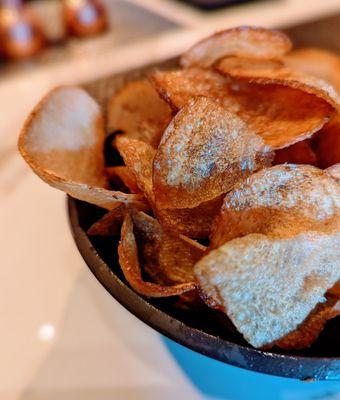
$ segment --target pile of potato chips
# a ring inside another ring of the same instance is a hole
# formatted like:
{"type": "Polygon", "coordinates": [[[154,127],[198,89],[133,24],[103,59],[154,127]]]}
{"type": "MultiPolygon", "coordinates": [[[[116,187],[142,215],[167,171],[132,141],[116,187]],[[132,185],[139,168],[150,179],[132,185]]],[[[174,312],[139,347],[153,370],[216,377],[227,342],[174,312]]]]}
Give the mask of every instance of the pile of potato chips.
{"type": "Polygon", "coordinates": [[[328,320],[340,314],[340,190],[339,186],[340,138],[340,59],[337,55],[316,49],[293,50],[289,38],[279,31],[250,27],[239,27],[217,33],[201,41],[181,56],[178,69],[156,70],[144,79],[129,83],[112,96],[107,106],[107,115],[103,116],[99,106],[84,90],[74,87],[59,87],[48,94],[38,105],[27,120],[19,140],[20,152],[31,167],[44,181],[76,198],[110,210],[88,230],[89,235],[120,236],[119,261],[126,279],[133,289],[141,295],[152,297],[179,295],[194,308],[199,295],[207,305],[225,312],[240,332],[253,347],[266,348],[276,345],[288,349],[308,347],[315,341],[328,320]],[[104,162],[105,118],[109,132],[117,132],[112,143],[112,152],[119,151],[123,164],[107,167],[104,162]]]}

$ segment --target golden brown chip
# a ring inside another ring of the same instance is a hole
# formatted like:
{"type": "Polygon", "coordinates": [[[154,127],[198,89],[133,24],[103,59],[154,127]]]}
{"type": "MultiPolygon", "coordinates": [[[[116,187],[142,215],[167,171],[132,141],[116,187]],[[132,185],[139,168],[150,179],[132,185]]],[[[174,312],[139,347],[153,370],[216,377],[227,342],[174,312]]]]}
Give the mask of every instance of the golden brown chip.
{"type": "Polygon", "coordinates": [[[336,54],[323,49],[313,48],[301,48],[293,51],[286,55],[283,60],[284,62],[289,68],[318,77],[328,82],[340,93],[340,57],[336,54]]]}
{"type": "Polygon", "coordinates": [[[211,225],[213,219],[219,211],[222,202],[222,198],[202,204],[197,207],[190,209],[158,209],[154,199],[152,177],[153,161],[155,150],[148,145],[140,142],[136,140],[123,137],[117,137],[117,145],[126,163],[135,175],[139,183],[139,187],[143,190],[156,215],[160,222],[166,229],[175,233],[187,235],[191,237],[198,238],[209,237],[211,225]]]}
{"type": "Polygon", "coordinates": [[[274,84],[294,88],[316,96],[326,101],[335,108],[340,109],[340,98],[333,86],[321,79],[296,70],[291,69],[285,66],[274,66],[273,68],[269,68],[267,64],[263,62],[263,69],[260,63],[255,64],[253,68],[252,63],[246,60],[243,66],[240,63],[234,67],[227,57],[219,62],[216,68],[220,73],[238,80],[243,80],[249,83],[254,83],[264,85],[270,85],[274,84]]]}
{"type": "Polygon", "coordinates": [[[118,247],[119,261],[125,278],[134,290],[141,295],[149,297],[164,297],[178,295],[195,289],[196,285],[194,282],[188,282],[169,286],[165,286],[158,284],[144,281],[141,275],[141,270],[138,257],[138,251],[133,228],[133,222],[128,212],[125,216],[121,232],[121,239],[118,247]]]}
{"type": "Polygon", "coordinates": [[[305,231],[293,236],[281,238],[268,236],[255,233],[231,240],[202,258],[195,266],[194,270],[204,296],[211,299],[225,311],[236,327],[249,343],[256,347],[269,345],[295,330],[308,316],[318,303],[323,301],[323,297],[328,289],[334,285],[340,278],[340,234],[334,230],[327,232],[305,231]]]}
{"type": "Polygon", "coordinates": [[[204,255],[205,247],[190,239],[177,237],[165,231],[158,222],[157,220],[141,212],[133,212],[132,215],[139,246],[139,253],[143,268],[156,283],[167,285],[181,283],[194,282],[193,266],[204,255]]]}
{"type": "Polygon", "coordinates": [[[309,165],[291,165],[287,164],[264,169],[254,174],[247,179],[236,184],[232,190],[225,196],[220,214],[213,223],[211,238],[211,247],[216,248],[234,238],[253,233],[260,233],[282,237],[288,236],[311,229],[316,230],[326,230],[332,227],[339,229],[340,188],[338,183],[329,174],[324,171],[309,165]]]}
{"type": "Polygon", "coordinates": [[[254,134],[239,117],[227,111],[213,100],[205,97],[199,97],[189,102],[187,106],[183,107],[173,119],[166,130],[157,151],[154,161],[153,183],[156,202],[158,208],[193,208],[204,202],[212,200],[227,192],[237,181],[266,165],[270,165],[271,157],[269,149],[264,144],[262,138],[254,134]]]}
{"type": "Polygon", "coordinates": [[[152,179],[152,166],[156,151],[148,144],[138,140],[129,138],[119,134],[116,139],[116,145],[119,152],[123,158],[126,165],[129,170],[134,176],[138,186],[152,206],[154,203],[154,197],[152,179]]]}
{"type": "Polygon", "coordinates": [[[340,181],[340,163],[333,165],[332,166],[327,168],[326,171],[331,176],[339,181],[340,181]]]}
{"type": "Polygon", "coordinates": [[[122,203],[121,205],[110,211],[97,221],[87,230],[87,234],[93,236],[115,236],[120,234],[121,227],[125,216],[126,212],[128,212],[128,208],[122,203]]]}
{"type": "Polygon", "coordinates": [[[122,130],[127,137],[139,140],[149,144],[154,147],[157,147],[166,126],[171,117],[171,109],[159,96],[151,84],[146,80],[139,80],[128,84],[121,89],[118,93],[113,95],[109,101],[108,108],[108,127],[109,131],[122,130]]]}
{"type": "Polygon", "coordinates": [[[181,234],[186,235],[192,238],[206,238],[210,236],[211,226],[222,205],[223,198],[222,196],[210,201],[202,203],[196,207],[192,208],[176,209],[165,209],[159,208],[154,210],[159,221],[164,228],[177,234],[181,234]]]}
{"type": "Polygon", "coordinates": [[[340,163],[340,114],[337,114],[328,124],[324,126],[322,130],[319,132],[317,137],[315,141],[315,145],[318,161],[321,168],[327,168],[335,164],[340,163]]]}
{"type": "Polygon", "coordinates": [[[282,56],[291,50],[292,45],[289,38],[281,32],[274,30],[256,27],[242,26],[218,32],[204,39],[195,45],[185,53],[182,56],[180,61],[182,66],[187,67],[194,66],[209,67],[222,57],[232,55],[244,57],[250,56],[261,58],[274,58],[282,56]]]}
{"type": "Polygon", "coordinates": [[[136,180],[134,176],[129,170],[126,166],[115,166],[111,167],[106,167],[106,172],[110,181],[114,181],[118,178],[130,191],[132,193],[140,193],[136,180]]]}
{"type": "Polygon", "coordinates": [[[213,71],[196,68],[190,68],[183,70],[157,72],[151,78],[158,92],[176,110],[183,108],[193,97],[203,96],[212,98],[221,104],[226,110],[237,114],[248,126],[253,132],[259,135],[264,139],[265,143],[275,149],[280,149],[312,136],[314,132],[322,128],[332,115],[334,111],[333,106],[321,98],[298,89],[277,84],[273,85],[248,84],[244,82],[236,82],[224,78],[213,71]]]}
{"type": "Polygon", "coordinates": [[[131,194],[118,191],[113,191],[95,187],[88,186],[88,185],[70,182],[63,182],[60,186],[57,184],[53,184],[52,186],[65,192],[71,195],[71,196],[106,209],[111,210],[123,204],[127,206],[135,207],[137,209],[143,211],[149,210],[150,206],[145,198],[142,194],[131,194]]]}
{"type": "Polygon", "coordinates": [[[133,204],[140,208],[145,209],[145,202],[142,196],[106,190],[107,184],[104,167],[103,146],[105,136],[102,117],[98,104],[82,89],[74,87],[60,87],[50,92],[36,107],[28,118],[19,138],[19,150],[26,161],[39,177],[52,186],[63,191],[76,198],[111,210],[123,203],[133,204]]]}
{"type": "Polygon", "coordinates": [[[338,298],[336,299],[340,299],[340,279],[333,287],[328,290],[328,293],[336,297],[338,298]]]}
{"type": "Polygon", "coordinates": [[[281,164],[285,163],[304,164],[317,165],[317,160],[316,155],[311,146],[310,140],[303,140],[305,141],[298,142],[286,148],[280,149],[275,152],[275,157],[273,163],[273,165],[281,164]]]}
{"type": "Polygon", "coordinates": [[[295,331],[291,332],[275,343],[279,347],[288,350],[308,348],[312,345],[319,336],[328,321],[340,315],[340,302],[336,297],[328,295],[326,301],[318,304],[315,308],[295,331]]]}
{"type": "Polygon", "coordinates": [[[233,93],[240,106],[240,110],[238,114],[249,126],[253,130],[264,139],[265,143],[275,149],[283,148],[310,137],[317,131],[322,128],[332,115],[334,110],[332,106],[320,98],[315,96],[293,88],[276,85],[270,85],[238,84],[234,83],[233,87],[234,89],[233,93]]]}
{"type": "MultiPolygon", "coordinates": [[[[200,68],[189,68],[184,70],[181,69],[169,71],[157,71],[149,77],[151,81],[162,98],[169,103],[173,110],[177,111],[187,105],[190,99],[200,96],[212,98],[218,101],[222,101],[223,97],[227,97],[229,94],[229,80],[211,70],[207,70],[200,68]]],[[[238,108],[237,102],[231,98],[230,111],[236,111],[238,108]]]]}
{"type": "Polygon", "coordinates": [[[284,65],[283,61],[278,59],[263,59],[244,57],[226,57],[217,64],[217,71],[220,65],[223,65],[223,71],[227,71],[229,76],[241,76],[247,71],[258,71],[263,75],[267,70],[269,75],[273,70],[281,69],[284,65]]]}

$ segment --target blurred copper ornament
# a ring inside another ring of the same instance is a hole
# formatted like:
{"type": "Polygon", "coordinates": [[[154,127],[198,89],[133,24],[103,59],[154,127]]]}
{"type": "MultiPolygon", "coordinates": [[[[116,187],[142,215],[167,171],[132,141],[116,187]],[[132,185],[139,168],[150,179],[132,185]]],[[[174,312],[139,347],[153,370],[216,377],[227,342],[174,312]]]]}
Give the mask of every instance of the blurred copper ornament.
{"type": "Polygon", "coordinates": [[[71,35],[78,37],[83,37],[96,35],[104,31],[108,28],[108,19],[106,10],[102,3],[98,0],[63,0],[63,15],[66,31],[71,35]]]}
{"type": "Polygon", "coordinates": [[[37,18],[28,7],[22,5],[21,0],[8,0],[6,1],[2,1],[0,7],[0,34],[1,52],[6,58],[19,59],[28,58],[36,54],[41,50],[45,43],[45,36],[39,21],[37,18]]]}

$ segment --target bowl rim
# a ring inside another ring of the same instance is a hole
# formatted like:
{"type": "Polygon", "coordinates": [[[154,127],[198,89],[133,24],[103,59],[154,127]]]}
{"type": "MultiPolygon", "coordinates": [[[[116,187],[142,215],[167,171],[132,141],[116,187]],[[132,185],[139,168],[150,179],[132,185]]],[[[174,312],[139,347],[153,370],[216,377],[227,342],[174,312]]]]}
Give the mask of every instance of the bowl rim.
{"type": "Polygon", "coordinates": [[[67,196],[67,206],[69,225],[78,250],[89,268],[99,282],[121,305],[135,316],[153,329],[187,348],[222,362],[242,368],[267,374],[304,380],[340,380],[340,357],[314,357],[299,355],[280,354],[245,346],[223,339],[187,325],[181,321],[159,309],[145,300],[120,279],[102,259],[90,241],[85,231],[81,228],[79,221],[77,200],[67,196]],[[288,364],[283,366],[282,361],[288,364]],[[212,346],[216,347],[215,352],[212,346]]]}

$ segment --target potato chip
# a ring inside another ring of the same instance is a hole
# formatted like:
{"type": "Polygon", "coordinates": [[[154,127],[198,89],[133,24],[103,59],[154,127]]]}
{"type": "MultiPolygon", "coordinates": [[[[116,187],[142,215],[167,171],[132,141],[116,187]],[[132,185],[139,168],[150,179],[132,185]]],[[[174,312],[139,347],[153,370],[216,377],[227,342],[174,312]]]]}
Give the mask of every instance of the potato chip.
{"type": "Polygon", "coordinates": [[[200,290],[204,293],[203,298],[207,297],[214,300],[216,304],[223,308],[236,327],[249,343],[258,348],[270,345],[296,329],[308,316],[319,302],[323,302],[325,292],[337,282],[340,277],[340,234],[330,230],[326,233],[316,232],[304,232],[289,237],[275,238],[260,234],[251,234],[231,240],[202,258],[195,266],[194,270],[200,285],[200,290]]]}
{"type": "Polygon", "coordinates": [[[283,61],[276,59],[263,59],[244,57],[226,57],[217,64],[217,69],[218,71],[221,64],[223,67],[223,72],[225,71],[229,72],[227,76],[234,76],[236,77],[241,76],[247,71],[259,71],[263,76],[267,70],[268,75],[274,70],[281,69],[284,65],[283,61]]]}
{"type": "Polygon", "coordinates": [[[321,79],[296,70],[293,70],[285,66],[276,66],[272,68],[268,67],[267,63],[263,63],[263,68],[261,68],[261,63],[256,63],[254,68],[247,58],[242,68],[242,63],[239,63],[235,68],[227,57],[219,62],[216,68],[221,74],[240,80],[243,80],[247,82],[265,85],[271,85],[275,84],[293,88],[316,96],[326,101],[335,108],[340,109],[340,98],[333,86],[321,79]]]}
{"type": "Polygon", "coordinates": [[[118,93],[113,95],[109,101],[108,106],[108,127],[109,131],[122,130],[127,137],[140,140],[149,144],[154,147],[157,147],[165,128],[171,117],[171,108],[159,96],[152,85],[146,80],[141,80],[129,83],[121,89],[118,93]]]}
{"type": "Polygon", "coordinates": [[[117,146],[127,164],[135,175],[141,189],[144,193],[152,207],[154,212],[161,223],[166,229],[174,233],[187,235],[191,237],[198,238],[208,237],[210,233],[211,223],[218,212],[222,203],[222,198],[202,204],[197,207],[190,209],[159,209],[154,198],[152,178],[153,162],[155,151],[151,146],[136,140],[120,136],[117,139],[117,146]]]}
{"type": "Polygon", "coordinates": [[[284,62],[289,68],[318,77],[328,82],[340,93],[340,57],[336,54],[323,49],[313,48],[301,48],[293,51],[286,55],[283,60],[284,62]]]}
{"type": "Polygon", "coordinates": [[[118,191],[113,191],[78,183],[70,182],[63,182],[61,183],[53,183],[52,186],[65,192],[71,195],[71,196],[106,209],[111,210],[123,204],[137,208],[138,210],[145,211],[151,209],[143,194],[129,194],[118,191]]]}
{"type": "Polygon", "coordinates": [[[187,238],[179,238],[165,231],[158,222],[157,220],[142,212],[133,212],[132,216],[138,241],[139,253],[143,268],[156,283],[167,285],[181,283],[194,282],[194,277],[193,268],[195,264],[203,255],[206,248],[198,243],[187,238]]]}
{"type": "Polygon", "coordinates": [[[101,218],[97,221],[87,230],[87,234],[91,236],[117,236],[120,234],[121,228],[125,215],[129,210],[125,205],[126,204],[122,204],[114,209],[108,212],[101,218]]]}
{"type": "Polygon", "coordinates": [[[340,279],[333,287],[328,290],[328,294],[329,293],[334,296],[338,299],[340,299],[340,279]]]}
{"type": "Polygon", "coordinates": [[[328,295],[325,302],[318,304],[315,308],[295,331],[291,332],[275,343],[279,347],[288,350],[308,348],[312,345],[319,336],[328,321],[340,315],[340,302],[336,297],[328,295]]]}
{"type": "Polygon", "coordinates": [[[26,161],[38,176],[53,187],[64,191],[73,197],[111,210],[122,203],[129,203],[145,209],[145,204],[143,196],[111,191],[106,189],[107,183],[104,168],[103,150],[104,134],[102,118],[98,104],[83,90],[75,87],[59,87],[48,94],[36,107],[28,118],[23,129],[19,139],[19,150],[26,161]]]}
{"type": "Polygon", "coordinates": [[[232,190],[225,196],[220,214],[216,219],[212,227],[211,242],[211,247],[216,248],[234,238],[253,233],[260,233],[282,237],[287,236],[311,229],[316,230],[324,230],[333,226],[339,228],[340,188],[336,180],[324,171],[309,165],[295,165],[280,165],[262,170],[254,174],[247,179],[236,184],[232,190]]]}
{"type": "Polygon", "coordinates": [[[170,286],[165,286],[158,284],[144,281],[141,275],[141,270],[138,258],[138,251],[133,228],[133,222],[128,212],[125,216],[121,232],[121,239],[118,248],[119,260],[124,276],[133,289],[138,293],[144,296],[151,297],[163,297],[179,295],[192,290],[197,286],[194,282],[189,282],[177,284],[170,286]]]}
{"type": "Polygon", "coordinates": [[[211,227],[215,217],[219,212],[222,204],[223,198],[222,196],[207,202],[202,203],[196,207],[192,208],[177,209],[168,209],[156,208],[155,213],[159,221],[164,228],[177,234],[182,234],[194,238],[206,238],[210,236],[211,227]]]}
{"type": "Polygon", "coordinates": [[[152,205],[154,205],[154,197],[152,179],[152,170],[153,162],[156,152],[150,145],[139,140],[129,138],[119,134],[116,139],[116,146],[130,172],[134,175],[136,182],[138,186],[150,203],[152,205]]]}
{"type": "Polygon", "coordinates": [[[318,160],[320,167],[325,168],[329,167],[335,164],[340,163],[340,114],[337,114],[328,124],[324,126],[322,130],[318,134],[315,143],[316,152],[318,160]]]}
{"type": "Polygon", "coordinates": [[[260,85],[250,84],[239,84],[233,83],[233,93],[240,106],[239,116],[248,124],[250,128],[264,139],[265,143],[275,149],[279,149],[287,147],[305,139],[312,137],[313,134],[323,127],[332,115],[334,110],[332,106],[317,96],[295,89],[278,85],[263,85],[265,88],[260,85]]]}
{"type": "MultiPolygon", "coordinates": [[[[206,70],[199,68],[189,68],[184,70],[181,69],[169,71],[157,71],[150,75],[150,79],[161,97],[166,101],[167,101],[173,110],[177,111],[182,108],[194,97],[203,96],[218,100],[229,94],[228,87],[229,80],[211,70],[206,70]]],[[[235,102],[236,106],[233,107],[237,109],[237,103],[235,102]]]]}
{"type": "Polygon", "coordinates": [[[182,234],[179,234],[177,237],[179,238],[190,246],[190,248],[198,249],[199,253],[201,258],[206,251],[207,251],[207,247],[203,245],[197,241],[182,234]]]}
{"type": "Polygon", "coordinates": [[[156,202],[159,208],[193,208],[204,202],[212,200],[227,192],[237,181],[266,165],[270,165],[271,157],[269,149],[264,144],[262,138],[251,132],[240,118],[226,110],[213,100],[205,97],[199,97],[191,101],[179,111],[169,125],[158,148],[154,161],[153,183],[156,202]]]}
{"type": "Polygon", "coordinates": [[[226,110],[237,114],[248,126],[253,132],[259,135],[264,139],[265,143],[275,149],[280,149],[312,136],[317,131],[322,128],[332,115],[334,111],[333,106],[321,98],[297,89],[281,85],[268,85],[248,84],[244,82],[234,82],[229,79],[225,79],[212,71],[195,68],[191,68],[183,70],[158,72],[150,77],[157,90],[164,99],[169,102],[174,110],[183,108],[192,97],[203,96],[211,98],[223,105],[226,110]]]}
{"type": "Polygon", "coordinates": [[[298,142],[286,148],[280,149],[275,152],[275,157],[272,165],[287,163],[300,164],[304,164],[317,165],[317,159],[316,155],[311,146],[310,140],[303,140],[305,141],[298,142]]]}
{"type": "Polygon", "coordinates": [[[140,193],[136,180],[134,176],[129,170],[126,166],[115,166],[111,167],[106,167],[106,172],[110,181],[114,181],[118,179],[129,189],[131,193],[140,193]]]}
{"type": "Polygon", "coordinates": [[[282,56],[291,50],[292,45],[290,39],[280,31],[256,27],[244,26],[222,31],[214,34],[202,40],[182,55],[180,62],[183,67],[197,66],[208,67],[212,65],[221,58],[231,55],[245,57],[249,56],[261,58],[276,58],[282,56]]]}
{"type": "Polygon", "coordinates": [[[333,165],[332,166],[327,168],[326,171],[326,172],[334,178],[338,180],[340,180],[340,163],[333,165]]]}

